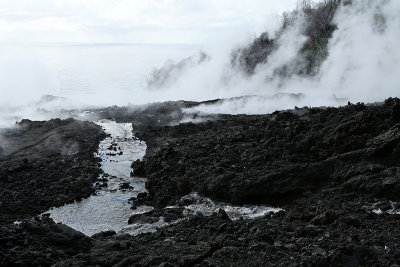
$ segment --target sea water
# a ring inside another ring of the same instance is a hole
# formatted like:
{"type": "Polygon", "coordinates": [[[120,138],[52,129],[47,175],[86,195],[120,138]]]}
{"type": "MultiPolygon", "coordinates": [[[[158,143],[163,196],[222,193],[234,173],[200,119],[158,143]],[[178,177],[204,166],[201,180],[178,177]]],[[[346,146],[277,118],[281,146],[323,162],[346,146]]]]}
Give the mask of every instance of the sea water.
{"type": "Polygon", "coordinates": [[[62,115],[53,112],[65,108],[102,107],[114,105],[141,104],[170,100],[171,96],[166,92],[152,91],[147,88],[147,81],[151,76],[154,69],[162,67],[166,61],[178,62],[197,53],[202,49],[201,45],[193,44],[159,44],[155,45],[145,44],[54,44],[48,45],[0,47],[0,92],[6,92],[0,98],[0,127],[8,127],[24,117],[35,120],[43,120],[62,115]],[[49,95],[58,97],[58,101],[50,101],[42,96],[49,95]],[[53,113],[48,114],[45,110],[53,113]]]}

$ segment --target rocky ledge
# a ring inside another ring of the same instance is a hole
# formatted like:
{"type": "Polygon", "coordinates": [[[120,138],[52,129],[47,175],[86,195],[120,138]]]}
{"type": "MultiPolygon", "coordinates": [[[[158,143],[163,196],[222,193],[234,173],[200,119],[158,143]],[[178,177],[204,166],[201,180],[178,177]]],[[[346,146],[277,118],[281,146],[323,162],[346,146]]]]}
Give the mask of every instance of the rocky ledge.
{"type": "Polygon", "coordinates": [[[1,129],[0,135],[0,266],[49,266],[57,261],[86,250],[90,247],[91,242],[89,238],[64,225],[54,223],[51,219],[34,217],[54,206],[60,206],[89,196],[94,192],[93,183],[98,177],[100,170],[97,166],[98,160],[94,156],[100,142],[105,136],[103,130],[98,126],[90,122],[83,122],[70,119],[66,120],[53,119],[55,120],[36,122],[25,120],[8,129],[1,129]]]}
{"type": "Polygon", "coordinates": [[[395,201],[400,200],[400,99],[390,99],[380,105],[351,104],[340,108],[299,108],[287,111],[278,111],[268,115],[251,116],[245,115],[220,115],[218,119],[197,124],[190,123],[156,128],[152,127],[136,134],[150,146],[144,160],[132,163],[134,174],[145,176],[149,179],[146,185],[150,193],[148,198],[158,207],[172,205],[179,197],[194,191],[211,198],[238,204],[269,204],[286,205],[307,194],[313,194],[322,190],[336,190],[335,195],[348,193],[366,197],[386,198],[395,201]]]}
{"type": "MultiPolygon", "coordinates": [[[[205,118],[202,123],[177,124],[175,109],[156,125],[132,118],[124,111],[124,117],[115,116],[116,120],[135,123],[138,137],[147,142],[148,150],[144,160],[133,163],[134,173],[148,178],[147,187],[150,193],[134,200],[136,205],[143,203],[155,205],[155,211],[132,217],[131,222],[153,222],[161,216],[174,223],[155,232],[136,236],[109,231],[86,237],[63,225],[55,224],[47,217],[24,221],[19,225],[2,224],[0,242],[0,265],[113,266],[241,266],[245,265],[304,266],[397,266],[400,256],[400,233],[398,225],[400,221],[400,99],[389,99],[383,103],[375,105],[354,104],[338,108],[302,108],[265,115],[252,116],[242,115],[219,115],[205,118]],[[182,208],[165,209],[186,194],[194,191],[213,199],[238,204],[263,204],[279,206],[283,211],[250,220],[231,220],[223,210],[208,216],[198,213],[176,222],[182,212],[182,208]]],[[[56,125],[84,124],[77,141],[90,164],[95,163],[93,155],[102,131],[91,123],[56,121],[56,125]],[[84,142],[90,135],[94,138],[84,142]]],[[[12,172],[3,180],[10,183],[9,190],[25,192],[17,180],[24,179],[12,172]]],[[[39,211],[46,206],[55,204],[49,200],[43,204],[31,202],[28,209],[23,201],[16,204],[17,209],[39,211]]],[[[69,173],[72,166],[66,158],[58,162],[62,176],[80,177],[78,173],[69,173]]],[[[33,177],[41,177],[58,157],[54,156],[49,161],[41,159],[45,168],[37,170],[33,177]]],[[[60,142],[49,142],[57,152],[67,142],[68,138],[60,142]]],[[[64,188],[72,185],[63,184],[56,177],[53,185],[60,184],[64,188]]],[[[4,221],[11,222],[14,217],[10,213],[4,221]]],[[[4,147],[2,163],[11,161],[11,155],[4,162],[4,147]]],[[[75,198],[84,196],[77,189],[75,198]]],[[[46,145],[35,151],[47,151],[46,145]]],[[[28,168],[24,176],[30,173],[28,168]]]]}
{"type": "MultiPolygon", "coordinates": [[[[250,116],[244,115],[219,115],[217,119],[198,124],[191,123],[140,130],[137,135],[151,146],[144,160],[132,163],[134,174],[146,176],[149,195],[144,199],[138,199],[138,203],[150,203],[160,208],[174,204],[181,196],[194,191],[211,198],[238,204],[273,204],[285,209],[276,218],[269,216],[249,222],[213,223],[209,227],[195,223],[186,227],[186,238],[192,237],[189,242],[209,241],[221,238],[212,253],[198,254],[198,262],[205,265],[218,265],[267,264],[283,266],[288,264],[301,265],[343,265],[362,266],[395,264],[400,254],[399,239],[400,233],[396,226],[400,219],[399,205],[400,187],[400,99],[389,99],[383,103],[374,105],[352,104],[338,108],[298,108],[287,111],[278,111],[269,115],[250,116]],[[195,241],[198,233],[198,228],[204,231],[202,237],[195,241]],[[236,240],[235,245],[230,244],[232,236],[236,240]]],[[[166,262],[185,264],[164,253],[166,262]]],[[[174,239],[175,246],[182,245],[179,240],[174,239]]],[[[180,230],[184,223],[171,228],[180,230]]]]}
{"type": "Polygon", "coordinates": [[[1,130],[1,139],[2,155],[0,155],[0,208],[1,212],[0,221],[10,223],[19,220],[30,218],[52,207],[57,206],[87,197],[94,192],[92,184],[99,175],[100,170],[97,166],[98,160],[93,155],[97,150],[99,143],[105,136],[103,130],[98,126],[90,122],[83,122],[70,119],[66,120],[53,119],[47,122],[36,122],[24,120],[17,124],[13,128],[1,130]]]}

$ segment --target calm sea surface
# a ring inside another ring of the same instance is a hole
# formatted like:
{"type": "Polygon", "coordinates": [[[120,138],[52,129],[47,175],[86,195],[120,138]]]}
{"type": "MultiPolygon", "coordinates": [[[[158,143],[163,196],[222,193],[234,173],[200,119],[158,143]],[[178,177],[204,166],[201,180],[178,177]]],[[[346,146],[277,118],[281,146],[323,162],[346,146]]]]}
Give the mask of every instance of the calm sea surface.
{"type": "Polygon", "coordinates": [[[93,44],[91,45],[60,45],[7,48],[0,53],[0,75],[2,79],[1,91],[6,91],[10,102],[14,102],[18,98],[25,96],[31,98],[46,94],[51,94],[71,98],[75,100],[80,98],[85,102],[94,103],[98,100],[100,104],[123,104],[139,102],[151,102],[151,99],[144,99],[141,94],[148,76],[154,68],[160,67],[169,59],[177,61],[192,55],[202,48],[198,45],[157,45],[93,44]]]}
{"type": "Polygon", "coordinates": [[[58,116],[57,110],[65,109],[115,105],[142,104],[159,101],[174,100],[171,94],[165,90],[161,91],[147,90],[146,81],[154,68],[159,68],[168,60],[179,61],[200,51],[201,45],[156,45],[114,44],[86,44],[81,45],[13,46],[4,46],[0,48],[0,127],[8,127],[23,118],[38,120],[47,119],[58,116]],[[51,95],[63,97],[51,102],[41,101],[42,95],[51,95]]]}

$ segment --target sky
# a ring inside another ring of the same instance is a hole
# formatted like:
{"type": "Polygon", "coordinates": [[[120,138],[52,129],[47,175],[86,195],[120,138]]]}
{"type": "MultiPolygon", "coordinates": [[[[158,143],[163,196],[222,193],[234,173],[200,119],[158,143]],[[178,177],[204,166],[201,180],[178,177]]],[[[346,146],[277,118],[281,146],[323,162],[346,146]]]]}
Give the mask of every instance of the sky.
{"type": "Polygon", "coordinates": [[[203,43],[230,32],[245,30],[256,34],[273,25],[267,25],[274,21],[273,17],[278,24],[280,14],[295,7],[297,0],[185,0],[0,0],[0,44],[72,43],[203,43]]]}

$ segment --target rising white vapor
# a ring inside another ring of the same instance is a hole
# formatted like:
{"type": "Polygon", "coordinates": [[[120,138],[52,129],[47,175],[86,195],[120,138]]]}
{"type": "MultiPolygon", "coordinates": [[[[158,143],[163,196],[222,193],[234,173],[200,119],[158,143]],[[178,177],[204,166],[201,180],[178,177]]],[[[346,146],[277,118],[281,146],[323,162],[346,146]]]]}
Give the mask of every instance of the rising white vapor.
{"type": "MultiPolygon", "coordinates": [[[[234,82],[223,84],[214,84],[213,87],[224,88],[228,96],[253,95],[260,95],[264,97],[256,97],[231,100],[212,106],[205,106],[195,109],[202,112],[225,113],[263,113],[272,112],[277,109],[293,108],[295,106],[336,106],[352,102],[378,102],[390,97],[400,97],[400,51],[398,47],[400,40],[400,2],[392,0],[362,1],[356,0],[350,5],[341,6],[337,12],[334,21],[338,28],[329,43],[328,48],[329,55],[322,65],[319,74],[312,77],[294,76],[284,79],[272,75],[277,66],[287,64],[296,49],[299,49],[302,38],[295,29],[289,32],[279,41],[283,43],[283,47],[275,51],[266,64],[257,66],[255,75],[247,79],[239,78],[232,73],[229,79],[234,82]]],[[[202,78],[195,82],[189,81],[199,87],[208,86],[204,84],[198,85],[202,78]]],[[[302,22],[300,20],[296,24],[298,28],[302,22]]]]}
{"type": "MultiPolygon", "coordinates": [[[[133,103],[140,104],[157,101],[176,100],[206,100],[218,98],[231,98],[246,95],[251,97],[231,99],[215,105],[199,106],[195,111],[218,113],[246,113],[250,114],[267,113],[296,106],[336,106],[345,104],[349,101],[354,102],[377,102],[389,97],[400,97],[398,85],[400,81],[400,50],[396,48],[400,42],[400,2],[395,0],[353,0],[353,4],[339,7],[334,19],[337,28],[328,44],[328,56],[321,66],[317,75],[311,76],[294,75],[284,78],[277,76],[275,70],[282,66],[293,66],[296,62],[296,56],[306,39],[302,32],[305,17],[299,16],[292,26],[285,31],[277,41],[278,47],[269,57],[267,62],[258,65],[250,76],[231,66],[232,52],[239,47],[247,46],[252,40],[252,36],[242,32],[222,34],[217,41],[207,43],[203,48],[211,58],[199,64],[194,61],[186,61],[182,70],[172,72],[174,80],[169,79],[163,88],[148,90],[144,86],[139,88],[132,85],[131,91],[106,88],[99,88],[89,97],[71,96],[71,100],[67,105],[56,102],[49,103],[46,109],[55,110],[65,107],[79,107],[81,102],[93,105],[99,104],[108,105],[133,103]]],[[[45,119],[49,117],[49,113],[36,111],[45,104],[35,104],[40,95],[53,93],[60,83],[54,70],[40,60],[29,60],[27,65],[24,60],[34,57],[29,52],[26,56],[20,53],[5,54],[4,50],[0,61],[1,93],[4,97],[1,109],[4,124],[14,119],[14,115],[37,119],[45,119]],[[30,102],[23,107],[17,104],[30,102]]],[[[271,25],[265,28],[271,37],[278,28],[275,17],[266,16],[264,25],[271,25]]],[[[58,116],[59,112],[53,112],[50,116],[58,116]]],[[[97,88],[102,83],[94,83],[97,88]]],[[[79,62],[79,67],[86,62],[79,62]]]]}

